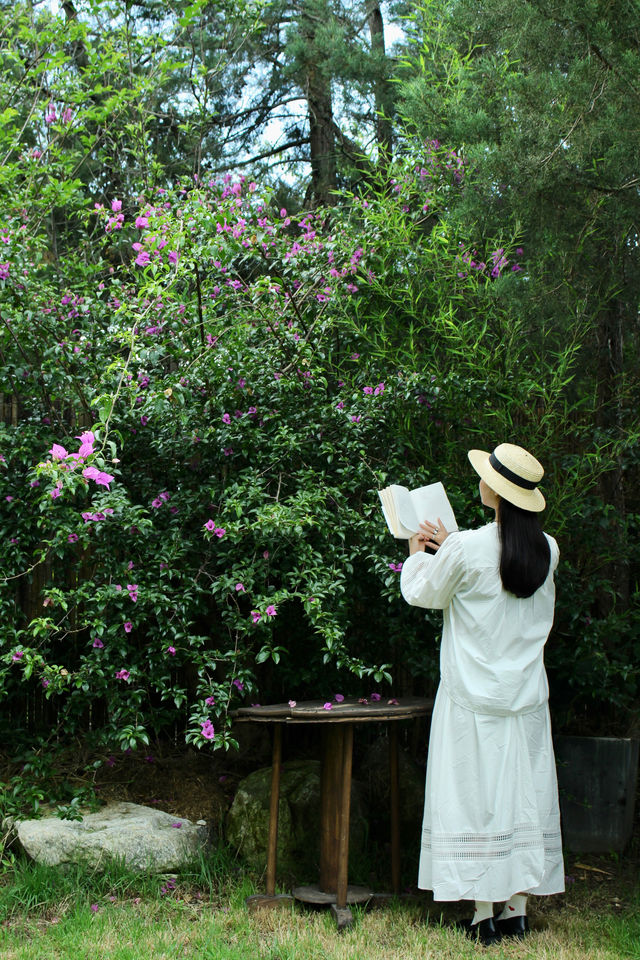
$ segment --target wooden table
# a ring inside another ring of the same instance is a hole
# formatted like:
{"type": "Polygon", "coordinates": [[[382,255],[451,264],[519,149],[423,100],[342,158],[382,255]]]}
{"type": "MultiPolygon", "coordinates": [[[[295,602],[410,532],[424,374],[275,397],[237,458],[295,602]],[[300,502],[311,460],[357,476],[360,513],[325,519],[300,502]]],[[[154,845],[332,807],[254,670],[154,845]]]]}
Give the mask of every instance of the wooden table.
{"type": "MultiPolygon", "coordinates": [[[[373,891],[348,885],[349,827],[354,728],[356,724],[388,722],[411,719],[429,714],[434,701],[421,698],[406,697],[399,700],[383,698],[378,701],[347,698],[341,703],[331,702],[331,709],[325,709],[323,701],[300,702],[293,706],[282,704],[241,708],[234,712],[235,720],[273,724],[274,732],[266,881],[266,894],[249,898],[248,905],[252,908],[271,905],[290,898],[275,895],[279,800],[282,759],[282,729],[284,724],[316,724],[325,733],[321,781],[320,872],[318,886],[295,887],[292,897],[303,902],[330,905],[340,929],[350,925],[353,918],[348,905],[369,900],[374,896],[373,891]]],[[[400,853],[398,743],[396,724],[392,723],[390,729],[391,870],[393,891],[397,895],[400,890],[400,853]]]]}

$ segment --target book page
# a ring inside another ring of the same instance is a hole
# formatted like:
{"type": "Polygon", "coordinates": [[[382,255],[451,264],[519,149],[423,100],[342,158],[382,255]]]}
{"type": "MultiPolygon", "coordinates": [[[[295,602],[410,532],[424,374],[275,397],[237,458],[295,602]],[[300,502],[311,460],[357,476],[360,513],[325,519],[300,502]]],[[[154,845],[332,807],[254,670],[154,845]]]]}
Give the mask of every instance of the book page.
{"type": "Polygon", "coordinates": [[[402,539],[408,539],[419,530],[419,523],[411,494],[407,487],[393,484],[387,488],[392,496],[397,520],[395,536],[402,539]]]}
{"type": "Polygon", "coordinates": [[[390,492],[386,488],[378,491],[381,504],[382,511],[389,530],[392,535],[396,537],[397,523],[397,519],[393,502],[390,492]]]}
{"type": "Polygon", "coordinates": [[[454,514],[443,485],[440,481],[416,489],[410,492],[413,507],[418,519],[418,523],[428,520],[436,525],[439,517],[448,532],[459,529],[454,514]]]}
{"type": "Polygon", "coordinates": [[[409,526],[400,519],[399,510],[403,508],[405,521],[409,517],[410,524],[414,524],[416,520],[408,488],[400,485],[392,485],[378,491],[383,513],[389,529],[393,536],[399,539],[407,539],[412,536],[415,531],[412,526],[409,526]]]}

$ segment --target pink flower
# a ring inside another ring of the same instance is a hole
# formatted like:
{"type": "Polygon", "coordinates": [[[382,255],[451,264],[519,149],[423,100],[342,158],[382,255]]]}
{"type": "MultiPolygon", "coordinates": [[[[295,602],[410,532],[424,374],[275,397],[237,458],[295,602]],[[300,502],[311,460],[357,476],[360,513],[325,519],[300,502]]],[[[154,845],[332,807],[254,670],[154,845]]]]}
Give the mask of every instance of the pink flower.
{"type": "Polygon", "coordinates": [[[222,421],[226,424],[230,424],[231,422],[231,417],[229,413],[224,413],[222,416],[222,421]]]}
{"type": "Polygon", "coordinates": [[[12,656],[12,661],[15,662],[19,661],[23,658],[24,654],[24,651],[21,650],[15,651],[12,656]]]}
{"type": "Polygon", "coordinates": [[[73,117],[73,113],[71,108],[66,108],[62,116],[62,121],[65,123],[70,123],[73,117]]]}
{"type": "Polygon", "coordinates": [[[337,703],[341,703],[345,700],[344,695],[340,694],[335,694],[334,698],[337,703]]]}
{"type": "Polygon", "coordinates": [[[13,501],[14,497],[10,495],[7,495],[5,498],[6,501],[10,503],[11,502],[13,501]]]}
{"type": "Polygon", "coordinates": [[[139,228],[143,228],[147,227],[149,222],[147,216],[138,216],[135,221],[135,226],[139,228]]]}
{"type": "Polygon", "coordinates": [[[215,522],[211,519],[204,524],[206,531],[207,529],[210,533],[211,532],[215,531],[216,527],[215,522]]]}
{"type": "Polygon", "coordinates": [[[276,616],[277,612],[276,607],[272,604],[271,604],[267,606],[265,613],[268,616],[276,616]]]}
{"type": "Polygon", "coordinates": [[[114,480],[114,476],[110,475],[91,466],[84,469],[83,472],[83,476],[88,479],[92,479],[98,485],[103,485],[108,489],[110,483],[114,480]]]}
{"type": "Polygon", "coordinates": [[[238,679],[236,677],[232,682],[234,686],[238,689],[239,692],[242,692],[244,688],[244,683],[238,679]]]}
{"type": "Polygon", "coordinates": [[[126,633],[130,633],[132,631],[133,625],[131,621],[126,621],[124,624],[124,629],[126,633]]]}
{"type": "Polygon", "coordinates": [[[215,731],[210,719],[205,720],[207,721],[201,722],[202,731],[202,736],[206,739],[213,740],[215,736],[215,731]]]}
{"type": "Polygon", "coordinates": [[[111,204],[111,208],[113,212],[118,213],[122,208],[122,201],[118,199],[114,199],[111,204]]]}
{"type": "Polygon", "coordinates": [[[246,590],[245,589],[244,585],[240,582],[235,584],[235,590],[238,592],[243,592],[246,590]]]}
{"type": "Polygon", "coordinates": [[[150,418],[146,415],[142,415],[140,418],[140,422],[142,426],[146,426],[150,418]]]}
{"type": "Polygon", "coordinates": [[[214,530],[215,536],[221,539],[225,536],[226,532],[225,528],[217,528],[217,526],[214,530]]]}
{"type": "Polygon", "coordinates": [[[60,486],[56,486],[50,493],[52,499],[57,499],[61,494],[61,488],[60,486]]]}
{"type": "Polygon", "coordinates": [[[265,559],[269,559],[269,551],[267,550],[266,549],[263,553],[263,558],[265,559]]]}
{"type": "Polygon", "coordinates": [[[67,450],[62,446],[58,444],[54,443],[50,451],[53,460],[60,460],[65,459],[68,455],[67,450]]]}
{"type": "Polygon", "coordinates": [[[370,698],[372,702],[377,702],[381,700],[381,695],[378,693],[374,692],[370,694],[370,698]]]}
{"type": "Polygon", "coordinates": [[[176,264],[179,258],[179,255],[177,251],[169,251],[168,256],[169,263],[176,264]]]}
{"type": "Polygon", "coordinates": [[[205,699],[205,704],[209,706],[214,706],[215,704],[215,698],[212,696],[210,696],[205,699]]]}
{"type": "Polygon", "coordinates": [[[396,699],[398,698],[390,698],[388,701],[388,705],[398,705],[399,703],[400,702],[396,699]]]}
{"type": "Polygon", "coordinates": [[[332,709],[332,704],[329,702],[325,702],[323,706],[323,709],[328,711],[332,709]]]}
{"type": "Polygon", "coordinates": [[[172,646],[168,646],[167,651],[171,656],[175,656],[176,654],[176,648],[172,646]]]}
{"type": "Polygon", "coordinates": [[[289,700],[288,703],[289,707],[292,709],[296,707],[297,706],[297,702],[294,700],[289,700]]]}
{"type": "Polygon", "coordinates": [[[402,562],[397,562],[399,563],[389,563],[388,565],[389,569],[390,569],[395,572],[399,572],[402,570],[402,566],[403,566],[402,562]]]}
{"type": "Polygon", "coordinates": [[[367,386],[363,388],[363,393],[366,394],[373,394],[373,387],[369,386],[367,386]]]}
{"type": "Polygon", "coordinates": [[[92,904],[90,908],[93,913],[98,912],[99,908],[99,905],[97,904],[92,904]]]}
{"type": "Polygon", "coordinates": [[[92,646],[95,648],[100,649],[104,648],[104,644],[100,638],[96,637],[93,641],[92,646]]]}
{"type": "Polygon", "coordinates": [[[251,613],[252,622],[255,624],[259,622],[261,619],[261,615],[259,611],[257,610],[252,610],[251,613]]]}
{"type": "Polygon", "coordinates": [[[114,674],[117,679],[122,679],[128,681],[130,677],[129,671],[125,669],[121,669],[114,674]]]}
{"type": "Polygon", "coordinates": [[[150,262],[150,256],[147,251],[143,251],[138,254],[135,260],[135,264],[139,266],[147,266],[150,262]]]}

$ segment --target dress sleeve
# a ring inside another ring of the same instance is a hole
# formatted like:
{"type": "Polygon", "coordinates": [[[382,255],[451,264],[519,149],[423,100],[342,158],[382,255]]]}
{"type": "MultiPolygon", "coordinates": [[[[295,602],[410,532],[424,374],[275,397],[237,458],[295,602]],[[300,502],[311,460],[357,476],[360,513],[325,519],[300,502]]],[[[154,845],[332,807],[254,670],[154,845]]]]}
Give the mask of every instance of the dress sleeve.
{"type": "Polygon", "coordinates": [[[448,606],[464,579],[466,573],[464,554],[461,538],[454,533],[448,537],[435,555],[418,552],[409,557],[403,564],[401,576],[401,591],[404,598],[409,604],[427,608],[443,609],[448,606]]]}

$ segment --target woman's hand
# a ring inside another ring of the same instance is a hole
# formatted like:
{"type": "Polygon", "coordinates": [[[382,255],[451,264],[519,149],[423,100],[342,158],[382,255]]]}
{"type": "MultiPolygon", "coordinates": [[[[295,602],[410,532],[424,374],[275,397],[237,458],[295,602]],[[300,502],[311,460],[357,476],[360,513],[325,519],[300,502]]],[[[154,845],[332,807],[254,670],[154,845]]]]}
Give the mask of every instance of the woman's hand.
{"type": "Polygon", "coordinates": [[[409,554],[412,555],[417,552],[425,550],[426,542],[426,538],[422,532],[418,532],[411,537],[408,542],[409,544],[409,554]]]}
{"type": "Polygon", "coordinates": [[[449,534],[441,519],[439,517],[436,525],[427,520],[420,524],[421,530],[414,536],[422,539],[423,545],[420,549],[424,550],[426,545],[437,551],[449,534]]]}

